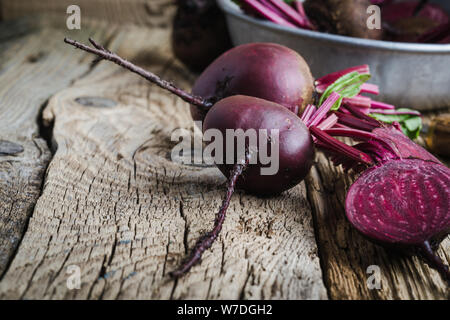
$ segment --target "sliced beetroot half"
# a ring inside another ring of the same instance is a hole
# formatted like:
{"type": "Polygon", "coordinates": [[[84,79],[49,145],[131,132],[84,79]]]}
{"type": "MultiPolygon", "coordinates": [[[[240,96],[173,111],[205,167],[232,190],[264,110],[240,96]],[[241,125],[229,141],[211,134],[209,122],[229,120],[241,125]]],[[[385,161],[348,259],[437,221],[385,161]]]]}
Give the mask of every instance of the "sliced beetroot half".
{"type": "Polygon", "coordinates": [[[342,165],[345,170],[352,170],[362,173],[349,189],[346,199],[346,214],[351,224],[365,236],[380,244],[394,246],[421,254],[431,266],[438,270],[450,285],[450,274],[449,269],[434,251],[440,242],[450,231],[450,170],[432,155],[406,137],[399,128],[398,124],[390,125],[383,124],[362,113],[353,111],[349,114],[335,113],[339,120],[333,127],[323,130],[317,126],[309,129],[315,140],[315,145],[327,153],[335,165],[342,165]],[[357,143],[351,146],[335,138],[336,136],[352,138],[357,143]]]}
{"type": "Polygon", "coordinates": [[[393,160],[365,171],[350,188],[346,201],[346,209],[347,217],[355,227],[365,235],[373,239],[388,243],[404,245],[418,245],[447,233],[450,228],[450,200],[449,196],[450,188],[450,173],[446,167],[437,163],[416,159],[404,159],[400,160],[393,160]]]}
{"type": "Polygon", "coordinates": [[[449,268],[443,264],[431,248],[431,243],[438,243],[450,232],[450,170],[445,166],[435,162],[418,159],[402,159],[389,161],[366,170],[349,189],[346,200],[346,214],[350,222],[364,235],[378,242],[405,247],[416,247],[439,272],[450,282],[449,268]]]}

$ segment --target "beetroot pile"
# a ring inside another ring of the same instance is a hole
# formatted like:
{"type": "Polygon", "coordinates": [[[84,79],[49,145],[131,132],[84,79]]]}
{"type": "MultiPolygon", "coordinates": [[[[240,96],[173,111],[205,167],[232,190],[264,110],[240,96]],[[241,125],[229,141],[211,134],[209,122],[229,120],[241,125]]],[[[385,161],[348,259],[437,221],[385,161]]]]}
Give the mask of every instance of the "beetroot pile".
{"type": "Polygon", "coordinates": [[[299,0],[234,0],[242,9],[245,13],[283,26],[299,28],[360,38],[407,42],[432,43],[450,43],[450,20],[447,12],[437,5],[428,3],[428,1],[394,0],[307,0],[303,2],[299,0]],[[368,17],[367,8],[373,4],[380,6],[382,25],[381,29],[368,29],[367,24],[368,17]]]}
{"type": "MultiPolygon", "coordinates": [[[[65,38],[66,43],[122,66],[180,97],[191,104],[191,112],[194,120],[203,120],[203,132],[213,128],[224,134],[229,129],[278,130],[279,170],[273,175],[262,175],[261,170],[266,164],[261,159],[261,150],[255,149],[246,141],[245,150],[236,150],[236,141],[223,139],[224,150],[235,150],[233,164],[217,164],[228,180],[227,191],[212,230],[199,240],[190,256],[171,276],[180,277],[200,260],[203,252],[210,248],[222,229],[230,199],[236,187],[257,195],[275,195],[296,185],[308,174],[314,158],[314,146],[326,152],[336,165],[342,165],[345,170],[355,170],[361,174],[349,190],[346,200],[346,213],[349,220],[362,234],[379,243],[403,248],[420,254],[450,282],[450,274],[448,268],[433,251],[450,230],[450,170],[432,155],[410,140],[405,133],[414,137],[421,128],[420,116],[413,110],[396,110],[393,106],[373,100],[361,94],[378,94],[378,86],[365,83],[370,77],[369,66],[359,66],[333,73],[316,80],[313,79],[306,63],[298,53],[280,45],[265,43],[246,44],[229,50],[213,62],[198,78],[191,94],[118,56],[91,40],[92,47],[65,38]],[[352,138],[356,143],[351,146],[337,140],[335,136],[352,138]]],[[[275,143],[274,137],[269,135],[261,139],[267,146],[275,143]]]]}

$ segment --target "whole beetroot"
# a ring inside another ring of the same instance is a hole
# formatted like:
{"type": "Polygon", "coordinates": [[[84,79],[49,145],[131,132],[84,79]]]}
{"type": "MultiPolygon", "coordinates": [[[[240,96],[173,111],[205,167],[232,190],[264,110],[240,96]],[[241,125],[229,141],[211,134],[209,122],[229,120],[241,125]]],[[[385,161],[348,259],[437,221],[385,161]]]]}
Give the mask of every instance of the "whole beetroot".
{"type": "MultiPolygon", "coordinates": [[[[436,4],[426,4],[417,12],[415,12],[419,4],[419,1],[401,1],[399,2],[391,3],[387,4],[382,7],[382,19],[384,23],[385,31],[385,38],[389,40],[407,42],[421,42],[420,37],[440,26],[444,25],[450,21],[449,17],[446,11],[436,4]]],[[[439,42],[439,39],[433,42],[439,42]]]]}
{"type": "MultiPolygon", "coordinates": [[[[298,184],[304,178],[311,168],[314,152],[313,144],[307,127],[297,115],[289,111],[281,105],[262,99],[240,95],[223,98],[211,108],[204,120],[203,131],[210,129],[217,129],[225,136],[227,130],[234,130],[241,129],[245,132],[250,129],[267,130],[268,134],[273,129],[278,131],[278,142],[273,141],[270,136],[267,137],[269,150],[271,143],[277,143],[278,155],[278,171],[272,175],[261,175],[261,162],[248,166],[237,183],[237,187],[251,193],[262,195],[273,195],[289,189],[298,184]]],[[[224,150],[234,149],[235,154],[237,154],[236,146],[238,145],[235,140],[229,141],[223,139],[224,150]],[[234,145],[227,145],[230,141],[234,145]]],[[[224,175],[229,177],[234,164],[217,165],[224,175]]],[[[260,146],[260,137],[257,137],[255,146],[260,146]]],[[[225,157],[221,161],[225,163],[225,157]]]]}
{"type": "MultiPolygon", "coordinates": [[[[279,166],[274,175],[263,175],[261,170],[264,166],[260,159],[260,150],[253,148],[260,145],[262,137],[259,137],[254,145],[247,140],[245,146],[246,152],[241,156],[236,156],[233,160],[233,164],[218,165],[219,169],[227,176],[228,180],[227,192],[218,213],[212,230],[200,238],[189,256],[179,268],[170,274],[174,277],[180,277],[190,270],[200,259],[202,255],[212,244],[217,238],[222,228],[230,201],[236,187],[262,195],[277,194],[294,186],[301,181],[308,172],[312,164],[312,158],[314,153],[313,144],[308,129],[299,117],[281,105],[265,100],[253,97],[238,95],[225,98],[216,103],[207,114],[203,127],[204,134],[210,129],[219,130],[225,137],[228,130],[264,130],[269,134],[265,137],[267,145],[278,143],[279,166]],[[278,132],[278,142],[274,141],[271,135],[274,129],[278,132]],[[252,165],[252,160],[256,160],[252,165]]],[[[235,155],[239,152],[236,141],[223,139],[223,149],[227,151],[222,156],[225,163],[228,151],[233,150],[235,155]]]]}
{"type": "MultiPolygon", "coordinates": [[[[298,53],[286,47],[271,43],[253,43],[238,46],[229,50],[223,54],[204,70],[195,83],[191,93],[208,99],[217,101],[223,98],[234,95],[247,95],[271,101],[285,106],[292,112],[296,113],[310,103],[313,95],[313,78],[306,62],[298,53]]],[[[193,105],[190,110],[194,120],[202,120],[206,114],[193,105]]]]}
{"type": "Polygon", "coordinates": [[[175,56],[178,58],[191,69],[195,71],[201,71],[205,68],[217,57],[231,47],[231,41],[228,32],[224,15],[218,7],[215,1],[207,0],[177,0],[178,8],[173,23],[172,46],[175,56]]]}
{"type": "Polygon", "coordinates": [[[304,8],[307,15],[319,29],[319,31],[354,37],[370,39],[382,39],[382,29],[369,29],[367,26],[367,20],[369,16],[367,13],[367,9],[372,3],[368,0],[306,0],[304,3],[304,8]]]}

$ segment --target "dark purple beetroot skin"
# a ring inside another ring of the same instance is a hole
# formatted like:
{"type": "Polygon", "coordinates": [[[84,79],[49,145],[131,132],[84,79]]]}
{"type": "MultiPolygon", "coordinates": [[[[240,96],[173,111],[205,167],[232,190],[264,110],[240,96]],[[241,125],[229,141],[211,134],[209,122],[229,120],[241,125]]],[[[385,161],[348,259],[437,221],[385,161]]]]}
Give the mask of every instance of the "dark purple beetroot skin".
{"type": "Polygon", "coordinates": [[[449,16],[446,11],[436,4],[428,3],[414,16],[414,12],[420,1],[402,1],[387,4],[382,7],[382,19],[387,27],[385,34],[386,39],[389,40],[407,42],[417,42],[418,37],[438,26],[449,22],[449,16]]]}
{"type": "Polygon", "coordinates": [[[210,0],[178,0],[178,9],[174,18],[172,38],[172,46],[175,56],[178,58],[191,69],[195,71],[202,71],[216,58],[231,47],[231,41],[228,32],[224,15],[215,2],[210,0]]]}
{"type": "Polygon", "coordinates": [[[361,233],[370,238],[380,242],[406,246],[418,246],[429,240],[439,240],[450,231],[450,217],[449,213],[450,207],[450,170],[441,164],[417,159],[403,159],[401,160],[393,160],[366,170],[349,189],[346,200],[346,213],[349,220],[361,233]]]}
{"type": "MultiPolygon", "coordinates": [[[[301,110],[311,101],[313,92],[313,78],[307,64],[299,54],[288,48],[280,45],[268,43],[254,43],[239,46],[227,51],[214,61],[198,78],[192,90],[193,94],[218,101],[222,98],[234,95],[246,95],[268,100],[282,105],[294,112],[301,110]]],[[[199,111],[197,107],[191,105],[191,113],[194,120],[203,120],[205,114],[199,111]]]]}
{"type": "Polygon", "coordinates": [[[368,0],[305,0],[304,5],[305,11],[309,18],[318,26],[320,31],[342,35],[361,38],[374,39],[382,39],[382,30],[376,29],[369,29],[367,26],[367,20],[369,16],[367,13],[367,9],[372,3],[368,0]]]}
{"type": "MultiPolygon", "coordinates": [[[[238,181],[238,187],[252,193],[263,195],[277,194],[298,184],[308,173],[312,164],[314,149],[309,131],[299,117],[282,106],[266,100],[240,95],[223,99],[214,105],[206,116],[203,127],[203,131],[212,128],[219,129],[225,135],[226,129],[263,129],[267,129],[269,134],[271,129],[279,129],[279,170],[277,174],[262,176],[260,172],[261,164],[249,165],[238,181]]],[[[233,165],[218,165],[219,169],[228,177],[233,165]]],[[[224,147],[226,142],[224,138],[224,147]]]]}

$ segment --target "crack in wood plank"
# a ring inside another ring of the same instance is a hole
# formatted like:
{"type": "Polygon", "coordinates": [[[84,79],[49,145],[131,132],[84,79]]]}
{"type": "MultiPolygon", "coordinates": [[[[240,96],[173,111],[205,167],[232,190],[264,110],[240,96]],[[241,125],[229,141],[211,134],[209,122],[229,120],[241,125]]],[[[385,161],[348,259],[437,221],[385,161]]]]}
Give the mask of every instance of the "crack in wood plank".
{"type": "MultiPolygon", "coordinates": [[[[46,168],[50,160],[50,153],[45,141],[39,137],[39,128],[37,120],[41,105],[54,93],[68,85],[72,79],[83,73],[87,66],[79,61],[82,57],[87,55],[81,52],[68,52],[63,50],[64,46],[61,40],[64,33],[53,29],[41,28],[40,21],[23,20],[4,24],[0,32],[0,38],[9,40],[0,46],[0,115],[1,139],[9,141],[21,148],[15,148],[15,152],[0,152],[0,279],[6,271],[26,229],[29,217],[41,192],[41,186],[46,168]],[[42,49],[42,43],[46,43],[46,48],[42,49]]],[[[78,32],[79,37],[85,33],[78,32]]],[[[99,37],[103,33],[96,33],[99,37]]],[[[86,32],[92,32],[89,28],[86,32]]]]}
{"type": "MultiPolygon", "coordinates": [[[[437,273],[416,258],[403,257],[372,244],[360,236],[345,220],[342,202],[353,177],[345,177],[320,154],[306,182],[277,198],[261,199],[238,192],[234,197],[224,229],[218,241],[186,278],[174,282],[165,275],[178,265],[195,240],[211,226],[222,195],[223,178],[216,168],[184,166],[171,162],[167,155],[174,143],[170,141],[171,130],[178,127],[193,129],[186,104],[134,76],[103,62],[89,66],[92,57],[68,50],[73,57],[65,62],[78,68],[57,88],[69,87],[54,96],[46,107],[43,117],[47,124],[55,120],[54,140],[57,151],[50,165],[43,190],[27,228],[23,220],[15,218],[22,241],[13,261],[8,260],[0,288],[0,298],[63,298],[116,299],[139,298],[277,299],[281,298],[386,299],[449,299],[448,291],[437,273]],[[382,290],[367,290],[365,270],[369,264],[379,264],[382,270],[382,290]],[[76,264],[82,268],[82,286],[80,290],[68,290],[66,268],[76,264]],[[118,103],[107,108],[86,107],[74,100],[88,95],[118,103]]],[[[166,75],[188,89],[195,77],[171,57],[168,41],[167,19],[173,10],[166,6],[167,0],[158,0],[152,12],[164,11],[162,29],[143,30],[124,25],[119,33],[98,28],[99,38],[107,38],[109,44],[134,62],[166,75]]],[[[28,27],[15,28],[16,36],[0,33],[0,38],[8,41],[0,43],[0,78],[14,76],[30,81],[25,68],[47,72],[46,65],[51,57],[67,51],[42,50],[31,38],[28,27]],[[32,55],[22,55],[30,46],[36,49],[32,55]]],[[[21,192],[35,199],[22,206],[18,196],[23,189],[9,186],[11,202],[4,205],[12,213],[25,212],[26,221],[34,207],[49,155],[44,140],[29,137],[37,132],[35,120],[24,138],[17,139],[16,128],[6,138],[24,145],[26,158],[32,149],[34,158],[43,158],[44,167],[33,162],[24,166],[35,169],[42,175],[31,179],[40,183],[28,185],[34,189],[21,192]]],[[[21,115],[18,109],[6,115],[18,123],[28,123],[49,95],[31,91],[39,98],[21,115]]],[[[62,32],[52,29],[34,30],[37,41],[59,47],[51,41],[62,32]]],[[[7,168],[8,182],[18,175],[8,170],[24,162],[20,157],[10,156],[0,163],[0,173],[7,168]]],[[[447,238],[439,253],[449,262],[449,242],[447,238]]],[[[84,41],[77,32],[71,36],[84,41]]]]}

